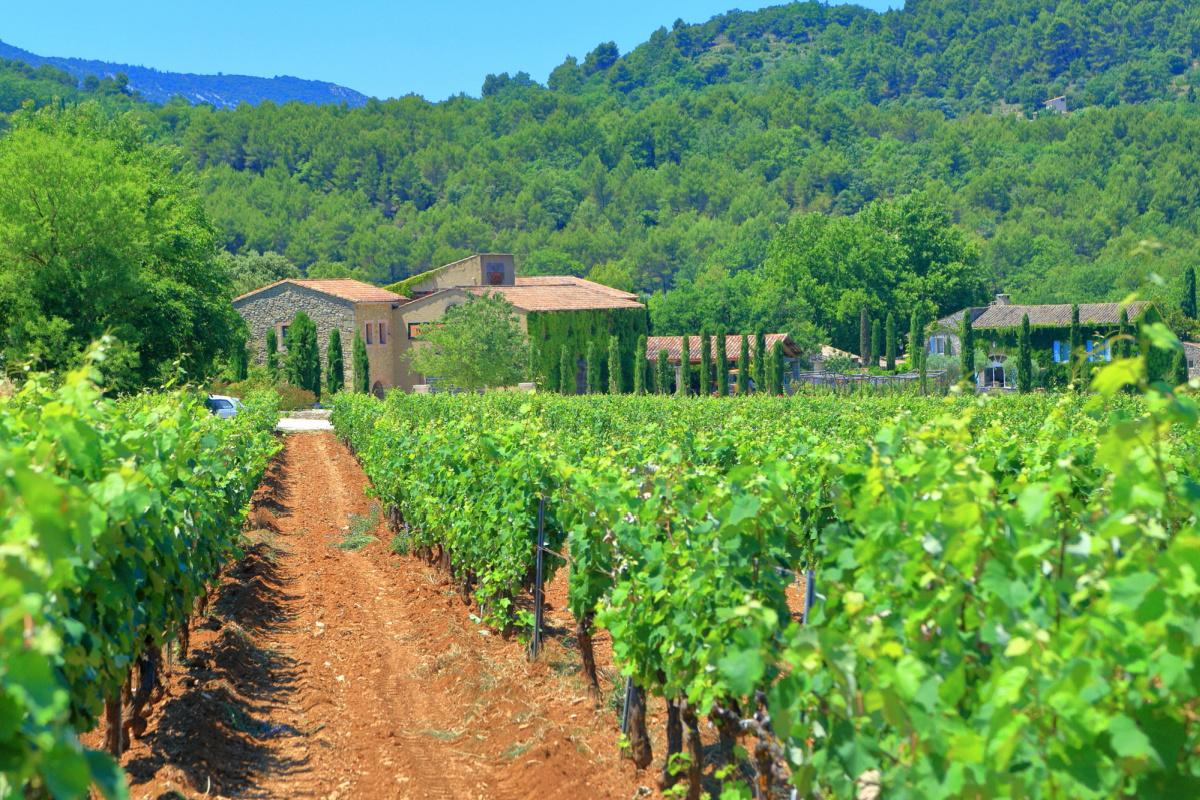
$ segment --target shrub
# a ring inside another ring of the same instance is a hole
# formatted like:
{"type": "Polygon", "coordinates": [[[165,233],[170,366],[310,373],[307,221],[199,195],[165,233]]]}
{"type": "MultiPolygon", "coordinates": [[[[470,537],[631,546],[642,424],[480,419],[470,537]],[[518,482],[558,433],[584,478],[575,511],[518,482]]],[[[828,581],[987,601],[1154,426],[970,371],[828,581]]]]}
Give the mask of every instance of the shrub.
{"type": "Polygon", "coordinates": [[[280,410],[289,411],[304,408],[311,408],[317,401],[316,395],[311,391],[288,385],[281,385],[274,387],[280,398],[280,410]]]}

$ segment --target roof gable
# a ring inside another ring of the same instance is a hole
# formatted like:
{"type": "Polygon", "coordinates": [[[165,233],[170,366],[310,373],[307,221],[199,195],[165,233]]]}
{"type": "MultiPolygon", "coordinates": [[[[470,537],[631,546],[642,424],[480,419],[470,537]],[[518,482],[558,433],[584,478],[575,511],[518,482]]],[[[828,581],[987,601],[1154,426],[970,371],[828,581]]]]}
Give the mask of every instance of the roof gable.
{"type": "Polygon", "coordinates": [[[293,285],[354,303],[393,302],[402,302],[407,300],[405,296],[363,282],[351,279],[284,279],[244,294],[234,299],[235,303],[267,290],[286,284],[293,285]]]}

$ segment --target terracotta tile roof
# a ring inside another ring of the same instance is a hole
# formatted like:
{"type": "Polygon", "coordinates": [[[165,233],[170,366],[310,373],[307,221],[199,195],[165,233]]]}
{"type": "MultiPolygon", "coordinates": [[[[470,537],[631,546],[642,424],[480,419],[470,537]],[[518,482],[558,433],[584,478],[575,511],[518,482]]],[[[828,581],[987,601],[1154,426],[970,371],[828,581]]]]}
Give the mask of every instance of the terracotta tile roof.
{"type": "MultiPolygon", "coordinates": [[[[665,348],[668,352],[668,359],[673,362],[681,361],[682,336],[647,337],[647,359],[652,361],[657,360],[659,351],[665,348]]],[[[774,347],[775,342],[782,342],[785,355],[792,357],[800,352],[787,334],[766,334],[765,340],[768,351],[774,347]]],[[[726,335],[726,359],[734,363],[740,355],[740,335],[726,335]]],[[[701,344],[699,335],[689,336],[689,362],[699,363],[701,356],[701,344]]],[[[754,336],[747,335],[752,357],[753,356],[754,336]]]]}
{"type": "Polygon", "coordinates": [[[285,279],[260,288],[234,299],[235,302],[271,288],[285,284],[294,284],[315,291],[358,303],[377,302],[399,302],[409,299],[401,295],[354,279],[285,279]]]}
{"type": "Polygon", "coordinates": [[[554,283],[537,283],[530,285],[463,287],[466,291],[476,295],[492,293],[502,296],[519,309],[529,312],[534,312],[645,308],[642,304],[626,293],[614,294],[614,290],[603,287],[606,291],[590,288],[597,285],[583,280],[583,286],[572,282],[554,283]]]}
{"type": "MultiPolygon", "coordinates": [[[[978,329],[1015,328],[1021,326],[1023,316],[1028,314],[1031,325],[1068,327],[1071,323],[1072,304],[1034,305],[1009,305],[993,304],[982,308],[972,308],[972,327],[978,329]]],[[[1081,325],[1119,325],[1122,303],[1103,303],[1079,304],[1081,325]]],[[[1135,320],[1152,304],[1148,301],[1133,301],[1126,306],[1129,321],[1135,320]]],[[[964,310],[943,318],[937,323],[958,329],[964,310]]]]}
{"type": "Polygon", "coordinates": [[[614,296],[637,301],[637,295],[574,276],[515,276],[515,286],[535,286],[570,285],[582,287],[614,296]]]}

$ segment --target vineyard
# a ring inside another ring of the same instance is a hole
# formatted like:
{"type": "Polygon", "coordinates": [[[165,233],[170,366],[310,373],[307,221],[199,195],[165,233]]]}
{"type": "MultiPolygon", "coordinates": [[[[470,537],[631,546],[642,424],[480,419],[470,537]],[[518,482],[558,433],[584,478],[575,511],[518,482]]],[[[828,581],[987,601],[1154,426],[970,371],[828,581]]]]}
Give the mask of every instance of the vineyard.
{"type": "Polygon", "coordinates": [[[790,783],[800,797],[992,798],[1174,798],[1200,795],[1196,696],[1200,683],[1200,559],[1197,406],[1188,395],[1146,384],[1144,360],[1127,358],[1099,372],[1090,395],[887,397],[819,395],[787,398],[556,397],[505,394],[334,398],[334,422],[371,480],[396,535],[391,547],[440,563],[494,631],[528,631],[532,617],[517,599],[533,585],[540,510],[549,569],[566,569],[585,680],[599,692],[590,639],[599,629],[611,633],[613,655],[628,683],[626,753],[643,769],[653,758],[645,720],[649,698],[664,698],[668,707],[662,787],[694,799],[702,794],[701,721],[706,717],[720,735],[722,797],[766,797],[790,783]],[[787,603],[786,590],[809,569],[817,575],[811,612],[800,620],[787,603]]]}
{"type": "MultiPolygon", "coordinates": [[[[278,443],[272,434],[278,403],[255,397],[233,421],[223,421],[207,413],[203,394],[183,390],[134,396],[118,401],[105,399],[96,385],[97,371],[89,366],[52,385],[48,377],[31,377],[15,396],[0,400],[0,797],[86,797],[93,783],[108,797],[125,796],[125,780],[114,759],[142,729],[163,667],[161,650],[170,643],[186,656],[189,618],[225,565],[235,558],[248,501],[278,443]],[[82,749],[77,734],[96,727],[102,715],[106,718],[107,753],[82,749]]],[[[93,363],[106,357],[101,347],[92,351],[93,363]]]]}

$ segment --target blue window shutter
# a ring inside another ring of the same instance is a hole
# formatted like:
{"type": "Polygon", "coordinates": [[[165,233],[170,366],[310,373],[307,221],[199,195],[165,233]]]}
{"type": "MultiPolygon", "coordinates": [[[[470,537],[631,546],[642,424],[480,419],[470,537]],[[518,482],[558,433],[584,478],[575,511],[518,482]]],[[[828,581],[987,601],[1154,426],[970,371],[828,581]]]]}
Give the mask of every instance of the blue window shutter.
{"type": "Polygon", "coordinates": [[[1058,341],[1054,341],[1052,346],[1053,358],[1054,363],[1061,363],[1063,359],[1062,360],[1060,352],[1061,348],[1061,343],[1058,341]]]}
{"type": "Polygon", "coordinates": [[[1091,353],[1093,353],[1093,344],[1090,340],[1086,342],[1087,361],[1095,361],[1095,356],[1091,353]]]}

